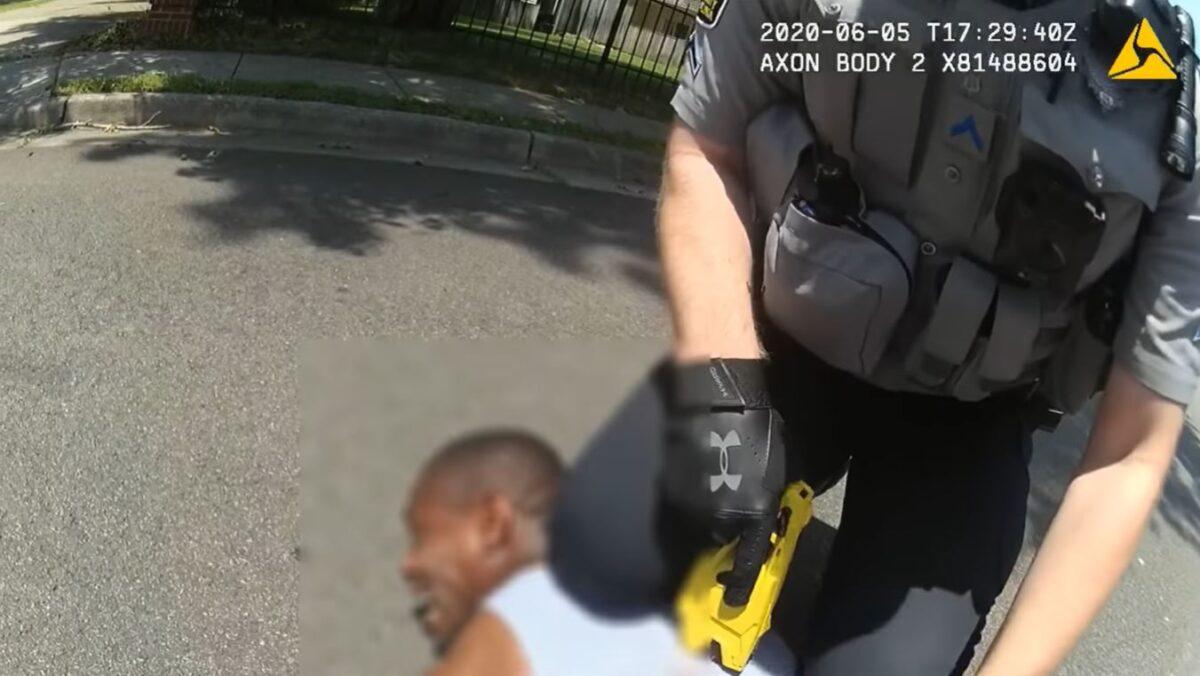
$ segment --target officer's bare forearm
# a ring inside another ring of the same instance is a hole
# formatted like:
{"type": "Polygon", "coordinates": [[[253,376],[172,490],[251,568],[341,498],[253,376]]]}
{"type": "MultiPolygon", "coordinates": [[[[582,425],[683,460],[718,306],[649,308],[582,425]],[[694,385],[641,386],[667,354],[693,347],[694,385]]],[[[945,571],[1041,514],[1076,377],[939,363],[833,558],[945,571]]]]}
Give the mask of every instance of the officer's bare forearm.
{"type": "Polygon", "coordinates": [[[762,352],[755,329],[751,306],[751,247],[743,221],[745,200],[738,159],[730,152],[714,146],[678,123],[673,127],[668,140],[663,184],[657,219],[659,249],[675,335],[674,350],[677,361],[703,360],[715,356],[751,358],[760,356],[762,352]]]}
{"type": "Polygon", "coordinates": [[[1021,587],[1007,619],[979,674],[986,676],[1048,674],[1058,666],[1099,611],[1130,562],[1147,519],[1155,505],[1181,433],[1184,414],[1181,406],[1162,398],[1140,384],[1125,370],[1117,366],[1111,375],[1086,450],[1029,573],[1021,587]]]}

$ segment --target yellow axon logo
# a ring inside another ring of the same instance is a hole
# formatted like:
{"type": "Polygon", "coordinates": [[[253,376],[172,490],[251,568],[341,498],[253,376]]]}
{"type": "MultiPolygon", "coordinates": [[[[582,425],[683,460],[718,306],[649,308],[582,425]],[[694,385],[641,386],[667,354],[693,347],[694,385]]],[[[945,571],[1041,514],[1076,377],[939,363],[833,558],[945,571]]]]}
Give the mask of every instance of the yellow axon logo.
{"type": "Polygon", "coordinates": [[[1147,19],[1143,18],[1134,29],[1115,59],[1108,73],[1109,78],[1116,80],[1175,80],[1176,76],[1173,62],[1147,19]]]}

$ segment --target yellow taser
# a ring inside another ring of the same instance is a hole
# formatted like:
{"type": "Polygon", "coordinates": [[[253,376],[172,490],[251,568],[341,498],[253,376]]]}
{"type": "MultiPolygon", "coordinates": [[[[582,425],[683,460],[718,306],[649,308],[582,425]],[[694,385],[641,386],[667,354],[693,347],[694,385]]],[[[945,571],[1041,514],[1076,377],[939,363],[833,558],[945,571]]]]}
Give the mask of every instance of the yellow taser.
{"type": "Polygon", "coordinates": [[[800,533],[811,519],[813,491],[805,482],[796,482],[786,487],[781,500],[779,524],[772,536],[772,551],[762,566],[746,606],[730,607],[723,603],[724,586],[717,582],[717,575],[732,568],[737,540],[702,554],[693,565],[678,594],[675,606],[681,641],[688,650],[695,652],[709,651],[713,659],[727,670],[739,672],[744,669],[760,639],[771,627],[771,616],[793,556],[800,533]]]}

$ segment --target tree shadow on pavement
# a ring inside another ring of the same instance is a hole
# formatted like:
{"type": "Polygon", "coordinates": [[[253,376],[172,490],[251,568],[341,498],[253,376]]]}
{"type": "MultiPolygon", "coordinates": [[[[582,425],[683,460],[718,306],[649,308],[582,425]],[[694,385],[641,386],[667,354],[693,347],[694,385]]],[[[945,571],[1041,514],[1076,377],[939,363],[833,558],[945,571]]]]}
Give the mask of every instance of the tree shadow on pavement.
{"type": "Polygon", "coordinates": [[[13,123],[28,106],[49,97],[57,64],[56,58],[19,59],[12,61],[0,61],[0,130],[13,123]]]}
{"type": "MultiPolygon", "coordinates": [[[[142,10],[78,16],[61,16],[14,19],[15,9],[12,14],[0,12],[0,60],[36,55],[41,56],[50,55],[54,48],[81,36],[101,30],[116,21],[133,19],[145,14],[142,10]]],[[[98,6],[115,4],[98,0],[94,4],[98,6]]]]}
{"type": "MultiPolygon", "coordinates": [[[[1076,416],[1065,418],[1054,434],[1039,433],[1035,435],[1033,456],[1030,469],[1031,488],[1028,506],[1026,541],[1036,546],[1041,543],[1057,510],[1070,478],[1085,447],[1095,407],[1095,401],[1076,416]]],[[[1161,498],[1148,526],[1152,533],[1171,530],[1200,553],[1200,448],[1195,431],[1186,428],[1178,446],[1175,459],[1166,478],[1161,498]]]]}
{"type": "Polygon", "coordinates": [[[180,166],[174,171],[179,177],[221,184],[221,198],[187,206],[224,243],[234,244],[277,231],[299,232],[314,246],[355,256],[370,256],[397,231],[433,233],[455,230],[500,240],[522,247],[556,269],[586,277],[590,272],[589,255],[602,249],[619,252],[618,270],[630,283],[660,293],[655,254],[652,201],[569,187],[558,184],[404,163],[332,156],[200,147],[167,147],[127,141],[90,146],[84,156],[92,162],[114,162],[151,155],[178,159],[180,166]]]}

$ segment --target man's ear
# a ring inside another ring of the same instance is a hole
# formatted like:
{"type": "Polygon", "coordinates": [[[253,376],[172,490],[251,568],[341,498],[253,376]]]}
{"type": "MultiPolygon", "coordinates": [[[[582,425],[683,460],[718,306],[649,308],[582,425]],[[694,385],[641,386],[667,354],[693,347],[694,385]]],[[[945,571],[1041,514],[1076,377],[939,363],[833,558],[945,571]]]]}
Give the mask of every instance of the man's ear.
{"type": "Polygon", "coordinates": [[[514,507],[508,498],[499,494],[493,494],[484,498],[479,505],[480,513],[480,530],[482,540],[485,550],[492,551],[508,548],[516,536],[516,515],[514,507]]]}

